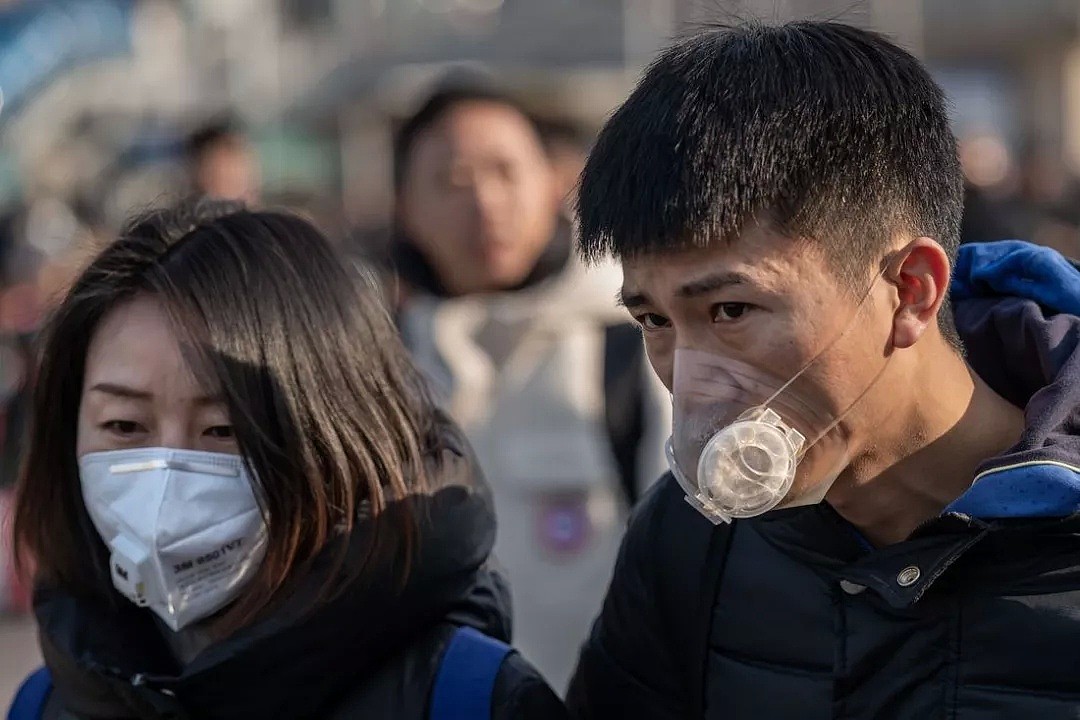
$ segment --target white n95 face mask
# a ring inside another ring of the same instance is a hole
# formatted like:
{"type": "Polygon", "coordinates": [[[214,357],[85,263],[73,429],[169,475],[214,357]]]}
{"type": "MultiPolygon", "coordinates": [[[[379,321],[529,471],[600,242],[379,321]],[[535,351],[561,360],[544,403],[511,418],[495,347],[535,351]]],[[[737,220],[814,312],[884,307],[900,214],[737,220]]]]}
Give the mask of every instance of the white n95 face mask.
{"type": "Polygon", "coordinates": [[[250,477],[241,456],[164,448],[141,448],[87,454],[79,459],[82,493],[88,513],[110,552],[110,571],[115,588],[136,605],[149,607],[175,631],[214,614],[234,600],[257,571],[266,551],[267,532],[250,477]]]}

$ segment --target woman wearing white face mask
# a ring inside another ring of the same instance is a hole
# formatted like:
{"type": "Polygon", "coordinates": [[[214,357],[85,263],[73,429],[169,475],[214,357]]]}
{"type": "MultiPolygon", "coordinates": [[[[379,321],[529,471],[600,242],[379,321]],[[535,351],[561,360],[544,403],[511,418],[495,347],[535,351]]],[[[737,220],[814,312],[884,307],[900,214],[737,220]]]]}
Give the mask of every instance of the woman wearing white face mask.
{"type": "Polygon", "coordinates": [[[431,406],[372,288],[354,278],[316,229],[296,217],[206,202],[141,218],[91,264],[64,299],[44,333],[27,457],[17,497],[15,535],[24,564],[36,567],[35,607],[47,669],[31,678],[16,701],[17,718],[321,718],[560,717],[564,710],[530,665],[504,645],[510,627],[506,588],[487,563],[495,533],[488,493],[461,437],[431,406]]]}

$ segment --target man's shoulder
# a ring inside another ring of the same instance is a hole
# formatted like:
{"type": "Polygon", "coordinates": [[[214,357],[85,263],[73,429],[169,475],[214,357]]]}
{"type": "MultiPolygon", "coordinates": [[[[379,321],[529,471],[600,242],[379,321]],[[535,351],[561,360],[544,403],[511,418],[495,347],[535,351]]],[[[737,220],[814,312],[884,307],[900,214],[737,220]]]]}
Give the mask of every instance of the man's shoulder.
{"type": "Polygon", "coordinates": [[[701,676],[712,605],[732,525],[715,525],[685,501],[682,489],[669,472],[652,485],[634,509],[604,610],[584,654],[572,691],[571,706],[611,704],[629,709],[624,693],[635,697],[634,705],[644,702],[656,717],[685,717],[699,715],[688,700],[700,696],[697,678],[701,676]],[[648,695],[636,694],[647,676],[648,695]],[[616,702],[607,697],[613,694],[621,696],[616,702]],[[634,620],[631,628],[626,623],[627,617],[634,620]]]}
{"type": "Polygon", "coordinates": [[[685,500],[683,491],[670,472],[667,472],[644,492],[640,500],[634,508],[630,520],[631,529],[660,522],[669,522],[671,516],[681,514],[683,506],[688,510],[694,510],[685,500]]]}
{"type": "Polygon", "coordinates": [[[685,494],[670,472],[665,474],[647,490],[632,512],[627,533],[627,548],[629,552],[645,553],[656,560],[661,567],[671,567],[672,562],[700,556],[706,554],[715,534],[728,532],[730,525],[715,525],[704,517],[685,500],[685,494]]]}

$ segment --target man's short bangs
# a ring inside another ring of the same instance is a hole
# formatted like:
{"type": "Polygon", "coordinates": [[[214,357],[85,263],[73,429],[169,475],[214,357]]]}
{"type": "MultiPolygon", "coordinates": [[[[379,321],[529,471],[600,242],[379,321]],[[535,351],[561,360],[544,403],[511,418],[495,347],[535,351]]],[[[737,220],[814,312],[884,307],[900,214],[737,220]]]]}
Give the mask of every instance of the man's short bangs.
{"type": "Polygon", "coordinates": [[[578,204],[581,252],[588,259],[621,258],[732,239],[750,223],[766,219],[787,234],[820,241],[845,272],[878,259],[898,231],[935,237],[951,255],[958,245],[962,200],[962,177],[943,93],[917,59],[877,34],[834,23],[802,22],[773,27],[750,25],[706,32],[675,45],[653,62],[636,90],[605,126],[583,173],[578,204]]]}

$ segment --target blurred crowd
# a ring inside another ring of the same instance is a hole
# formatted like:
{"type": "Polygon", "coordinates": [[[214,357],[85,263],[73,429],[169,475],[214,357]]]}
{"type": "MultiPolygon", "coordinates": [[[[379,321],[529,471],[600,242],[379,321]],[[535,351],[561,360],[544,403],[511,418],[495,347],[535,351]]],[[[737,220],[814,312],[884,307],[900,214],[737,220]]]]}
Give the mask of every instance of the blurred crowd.
{"type": "MultiPolygon", "coordinates": [[[[100,244],[112,238],[137,203],[194,196],[241,200],[254,207],[286,207],[308,215],[379,278],[390,311],[415,362],[425,372],[440,403],[465,431],[488,477],[501,525],[495,552],[513,587],[516,615],[515,642],[559,691],[566,686],[580,640],[598,611],[630,507],[664,469],[663,443],[670,426],[668,398],[649,370],[636,327],[613,301],[621,279],[615,267],[585,267],[572,253],[574,188],[587,157],[594,127],[530,107],[513,88],[484,77],[453,74],[439,80],[412,99],[408,113],[390,119],[393,135],[383,141],[393,169],[382,191],[392,199],[392,210],[382,222],[357,217],[338,199],[280,187],[266,191],[257,130],[231,114],[213,114],[146,135],[136,145],[123,148],[91,184],[49,183],[51,173],[41,167],[21,179],[0,210],[0,518],[4,513],[17,472],[32,376],[34,337],[54,298],[100,244]]],[[[967,182],[963,242],[1028,239],[1080,258],[1080,182],[1052,152],[1035,142],[1015,144],[992,132],[961,137],[961,158],[967,182]]],[[[30,599],[0,545],[0,613],[26,613],[30,599]]]]}
{"type": "MultiPolygon", "coordinates": [[[[386,313],[377,312],[393,351],[407,352],[430,390],[441,422],[446,415],[469,443],[462,455],[486,480],[498,525],[490,569],[486,553],[473,569],[499,579],[479,594],[513,597],[513,645],[562,697],[609,588],[632,509],[670,467],[673,397],[653,372],[639,326],[621,304],[622,272],[618,260],[585,262],[576,251],[578,185],[600,129],[659,46],[706,17],[736,24],[749,15],[815,18],[849,13],[854,24],[878,27],[920,59],[956,105],[940,121],[958,136],[964,187],[961,244],[1031,241],[1080,262],[1080,44],[1080,14],[1068,3],[982,3],[982,18],[968,4],[934,0],[870,0],[842,10],[837,0],[593,0],[572,3],[537,0],[0,0],[0,135],[10,146],[0,148],[0,619],[24,634],[26,663],[38,664],[30,586],[15,570],[10,529],[16,484],[27,443],[41,329],[63,293],[96,255],[147,209],[210,199],[291,212],[311,221],[373,284],[386,313]]],[[[5,707],[5,675],[23,677],[29,668],[0,666],[0,708],[5,707]]],[[[612,180],[610,189],[643,196],[642,185],[612,180]]],[[[630,637],[641,627],[610,609],[630,637]]],[[[405,625],[420,612],[401,602],[405,625]]],[[[662,160],[639,171],[656,178],[662,160]]],[[[465,535],[487,532],[464,521],[465,535]]]]}
{"type": "Polygon", "coordinates": [[[984,133],[961,138],[960,153],[966,180],[965,213],[962,234],[964,242],[977,242],[1007,239],[1026,239],[1055,249],[1070,257],[1080,257],[1080,180],[1066,168],[1059,157],[1054,157],[1049,150],[1034,142],[1013,150],[999,135],[984,133]]]}
{"type": "MultiPolygon", "coordinates": [[[[287,206],[312,216],[381,279],[388,305],[415,360],[431,381],[440,402],[466,431],[492,484],[501,527],[496,553],[512,581],[517,617],[515,639],[556,687],[565,686],[578,643],[598,610],[629,507],[664,468],[662,448],[669,421],[666,395],[648,370],[636,329],[612,302],[620,277],[612,267],[585,269],[572,254],[573,191],[591,144],[589,131],[568,121],[537,117],[506,88],[488,79],[455,75],[442,79],[416,100],[412,115],[394,120],[391,223],[349,228],[341,208],[287,195],[267,198],[260,184],[260,156],[243,125],[231,116],[211,116],[165,144],[171,151],[154,157],[158,172],[172,180],[167,197],[205,196],[241,200],[252,206],[287,206]]],[[[123,216],[103,205],[104,192],[66,196],[27,186],[4,210],[0,224],[0,404],[0,512],[16,476],[31,377],[33,336],[54,297],[101,242],[113,236],[123,216]]],[[[964,242],[1027,238],[1080,257],[1080,181],[1035,146],[1013,150],[1000,138],[989,134],[963,138],[961,154],[967,182],[964,242]]],[[[30,597],[0,554],[0,612],[26,612],[30,597]]]]}

